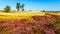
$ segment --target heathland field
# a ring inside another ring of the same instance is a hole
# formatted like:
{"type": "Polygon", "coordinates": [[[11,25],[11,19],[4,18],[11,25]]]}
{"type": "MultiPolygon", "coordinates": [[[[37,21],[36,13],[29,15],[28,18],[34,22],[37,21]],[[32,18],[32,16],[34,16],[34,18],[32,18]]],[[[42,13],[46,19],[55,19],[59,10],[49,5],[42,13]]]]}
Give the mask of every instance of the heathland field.
{"type": "Polygon", "coordinates": [[[53,12],[55,13],[51,12],[20,12],[8,13],[0,12],[0,34],[60,34],[60,13],[59,13],[53,12]]]}

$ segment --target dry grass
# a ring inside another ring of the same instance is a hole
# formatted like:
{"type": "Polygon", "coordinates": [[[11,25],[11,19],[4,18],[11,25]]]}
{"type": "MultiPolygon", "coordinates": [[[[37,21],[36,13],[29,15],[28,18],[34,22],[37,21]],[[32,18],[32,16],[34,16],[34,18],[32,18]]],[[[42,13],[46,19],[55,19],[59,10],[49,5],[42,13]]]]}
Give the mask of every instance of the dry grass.
{"type": "Polygon", "coordinates": [[[20,12],[8,13],[0,12],[0,19],[17,19],[28,18],[32,16],[38,16],[36,15],[41,16],[43,16],[47,14],[45,13],[49,14],[58,15],[60,15],[60,13],[56,13],[48,12],[20,12]]]}

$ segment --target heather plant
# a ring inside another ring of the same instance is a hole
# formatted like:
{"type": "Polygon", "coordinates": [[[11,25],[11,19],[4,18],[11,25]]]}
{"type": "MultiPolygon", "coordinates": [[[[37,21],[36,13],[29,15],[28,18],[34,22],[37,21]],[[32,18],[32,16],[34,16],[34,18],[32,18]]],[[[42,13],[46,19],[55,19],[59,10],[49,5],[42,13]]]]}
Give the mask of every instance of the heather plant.
{"type": "Polygon", "coordinates": [[[60,18],[57,17],[55,20],[55,16],[48,15],[50,16],[33,16],[29,18],[25,19],[27,18],[23,19],[25,18],[21,19],[17,19],[16,21],[16,19],[12,20],[0,20],[0,33],[5,34],[60,34],[60,18]]]}

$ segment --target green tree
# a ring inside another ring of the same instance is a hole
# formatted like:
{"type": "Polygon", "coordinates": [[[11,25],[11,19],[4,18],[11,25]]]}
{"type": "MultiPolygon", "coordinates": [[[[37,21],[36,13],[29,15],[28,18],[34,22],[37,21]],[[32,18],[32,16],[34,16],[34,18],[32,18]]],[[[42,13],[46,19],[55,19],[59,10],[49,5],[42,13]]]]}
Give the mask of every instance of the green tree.
{"type": "Polygon", "coordinates": [[[11,9],[10,6],[7,5],[4,9],[4,12],[10,12],[11,9]]]}
{"type": "Polygon", "coordinates": [[[20,9],[20,3],[17,3],[16,6],[17,11],[21,10],[20,9]]]}
{"type": "Polygon", "coordinates": [[[24,5],[23,3],[21,7],[22,11],[24,11],[24,5]]]}
{"type": "Polygon", "coordinates": [[[45,12],[45,10],[42,10],[42,12],[45,12]]]}

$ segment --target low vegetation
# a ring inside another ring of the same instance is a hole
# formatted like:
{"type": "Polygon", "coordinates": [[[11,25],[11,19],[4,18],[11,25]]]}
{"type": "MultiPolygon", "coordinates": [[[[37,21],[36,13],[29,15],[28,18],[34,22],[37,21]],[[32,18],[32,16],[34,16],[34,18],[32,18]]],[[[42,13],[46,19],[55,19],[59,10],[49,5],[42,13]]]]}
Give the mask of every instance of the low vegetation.
{"type": "Polygon", "coordinates": [[[30,16],[25,17],[21,17],[13,19],[12,18],[10,19],[0,19],[0,34],[18,34],[16,33],[21,34],[60,34],[60,14],[59,16],[57,15],[52,15],[54,16],[50,15],[48,16],[46,15],[44,16],[34,16],[28,17],[30,16]]]}

